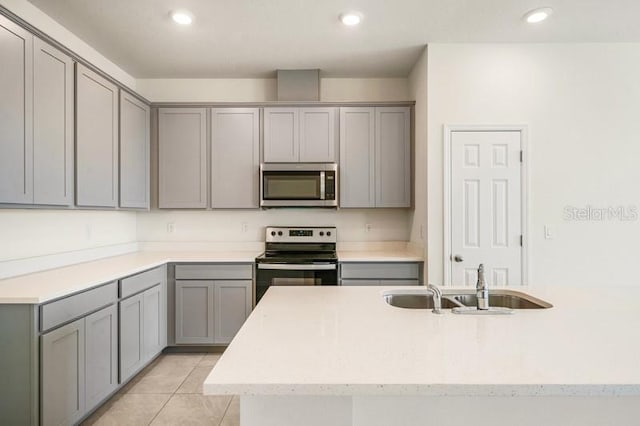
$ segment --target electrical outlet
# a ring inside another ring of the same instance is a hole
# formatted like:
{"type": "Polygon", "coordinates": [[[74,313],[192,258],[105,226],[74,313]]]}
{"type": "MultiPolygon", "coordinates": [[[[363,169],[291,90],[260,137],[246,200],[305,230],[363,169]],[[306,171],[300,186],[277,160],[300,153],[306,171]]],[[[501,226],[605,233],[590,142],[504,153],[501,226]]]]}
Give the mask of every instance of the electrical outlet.
{"type": "Polygon", "coordinates": [[[244,233],[248,232],[248,223],[246,222],[242,222],[241,227],[241,231],[244,233]]]}
{"type": "Polygon", "coordinates": [[[167,222],[167,233],[171,233],[170,234],[175,232],[175,224],[173,222],[169,222],[168,224],[167,222]]]}
{"type": "Polygon", "coordinates": [[[545,225],[544,228],[544,238],[550,240],[555,238],[555,233],[553,228],[549,225],[545,225]]]}
{"type": "Polygon", "coordinates": [[[371,231],[372,225],[368,223],[366,223],[365,226],[365,232],[368,233],[371,231]]]}

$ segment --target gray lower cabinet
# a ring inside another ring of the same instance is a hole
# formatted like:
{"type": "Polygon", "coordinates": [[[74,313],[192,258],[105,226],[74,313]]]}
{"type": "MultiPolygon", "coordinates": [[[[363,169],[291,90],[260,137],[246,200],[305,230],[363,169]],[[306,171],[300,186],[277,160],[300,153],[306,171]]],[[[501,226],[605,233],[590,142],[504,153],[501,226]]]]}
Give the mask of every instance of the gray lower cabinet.
{"type": "Polygon", "coordinates": [[[175,343],[179,345],[184,344],[198,345],[229,344],[249,315],[253,306],[253,264],[193,264],[191,265],[175,265],[175,343]]]}
{"type": "Polygon", "coordinates": [[[123,383],[135,374],[166,347],[166,286],[164,282],[135,295],[120,301],[119,305],[120,317],[120,383],[123,383]]]}
{"type": "Polygon", "coordinates": [[[126,91],[120,91],[120,175],[119,179],[120,189],[120,207],[125,208],[148,209],[150,205],[150,107],[126,91]]]}
{"type": "Polygon", "coordinates": [[[76,205],[87,207],[116,207],[118,203],[118,128],[119,124],[118,113],[118,87],[101,76],[80,64],[76,64],[76,205]]]}
{"type": "Polygon", "coordinates": [[[85,319],[85,361],[86,365],[85,372],[85,396],[87,412],[96,406],[116,389],[118,385],[118,314],[116,305],[112,305],[88,316],[85,319]]]}
{"type": "Polygon", "coordinates": [[[120,329],[119,337],[120,339],[120,382],[123,383],[127,380],[143,367],[144,363],[143,334],[143,295],[139,294],[128,298],[119,303],[120,329]]]}
{"type": "Polygon", "coordinates": [[[63,425],[75,423],[113,392],[117,387],[117,310],[115,305],[111,305],[85,317],[74,321],[41,336],[41,383],[42,405],[41,421],[43,425],[63,425]]]}
{"type": "Polygon", "coordinates": [[[159,162],[158,166],[159,180],[159,208],[207,208],[207,108],[160,108],[158,112],[158,148],[159,162]]]}
{"type": "Polygon", "coordinates": [[[235,281],[214,281],[214,343],[219,344],[229,344],[240,329],[251,312],[252,304],[252,282],[247,280],[239,280],[235,281]]]}
{"type": "Polygon", "coordinates": [[[187,281],[177,280],[175,286],[175,292],[176,307],[175,311],[176,319],[176,325],[175,340],[176,344],[213,344],[215,339],[214,334],[214,281],[190,280],[187,281]]]}
{"type": "Polygon", "coordinates": [[[85,411],[85,319],[80,319],[41,336],[41,362],[42,366],[41,377],[42,410],[41,419],[43,425],[66,425],[75,423],[82,417],[85,411]]]}
{"type": "Polygon", "coordinates": [[[400,286],[411,285],[419,285],[421,280],[423,266],[423,262],[349,262],[340,264],[340,284],[346,286],[355,286],[378,285],[389,286],[396,285],[400,286]]]}
{"type": "Polygon", "coordinates": [[[386,208],[405,208],[411,206],[411,140],[410,121],[411,111],[409,107],[346,107],[340,109],[340,207],[365,208],[369,207],[386,208]]]}
{"type": "Polygon", "coordinates": [[[211,114],[211,208],[259,208],[259,165],[260,159],[259,148],[260,138],[259,127],[260,112],[259,108],[212,108],[211,114]]]}
{"type": "Polygon", "coordinates": [[[33,86],[32,81],[33,65],[33,36],[28,32],[0,15],[0,153],[0,203],[11,203],[30,204],[33,200],[33,132],[33,86]]]}

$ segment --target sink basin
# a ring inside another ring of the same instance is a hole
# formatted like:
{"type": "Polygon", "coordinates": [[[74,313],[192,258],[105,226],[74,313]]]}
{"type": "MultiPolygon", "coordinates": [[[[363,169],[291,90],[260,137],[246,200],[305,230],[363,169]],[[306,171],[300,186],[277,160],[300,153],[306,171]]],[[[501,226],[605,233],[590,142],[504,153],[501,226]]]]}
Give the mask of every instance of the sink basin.
{"type": "MultiPolygon", "coordinates": [[[[536,298],[520,292],[509,290],[492,290],[489,295],[489,306],[499,307],[513,309],[544,309],[552,307],[551,304],[536,298]]],[[[473,294],[443,295],[443,299],[445,297],[451,298],[465,306],[477,306],[477,299],[475,293],[473,294]]]]}
{"type": "MultiPolygon", "coordinates": [[[[434,307],[432,292],[427,294],[388,294],[383,297],[389,305],[401,308],[416,309],[433,309],[434,307]]],[[[452,300],[443,298],[442,301],[442,309],[448,309],[463,306],[462,304],[452,300]]]]}
{"type": "MultiPolygon", "coordinates": [[[[554,305],[519,291],[504,289],[490,290],[489,299],[489,305],[496,308],[517,309],[543,309],[550,308],[554,305]]],[[[383,297],[386,303],[395,307],[410,309],[434,309],[433,296],[433,291],[424,289],[400,290],[390,290],[383,293],[383,297]]],[[[477,301],[475,289],[464,289],[460,290],[444,288],[442,291],[442,309],[473,307],[477,307],[477,301]]],[[[467,311],[463,309],[458,311],[467,311]]]]}

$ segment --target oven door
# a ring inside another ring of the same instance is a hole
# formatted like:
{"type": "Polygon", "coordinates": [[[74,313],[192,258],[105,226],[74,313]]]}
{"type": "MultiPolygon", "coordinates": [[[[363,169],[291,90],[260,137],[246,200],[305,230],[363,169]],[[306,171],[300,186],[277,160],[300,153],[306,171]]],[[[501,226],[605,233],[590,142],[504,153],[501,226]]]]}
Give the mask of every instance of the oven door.
{"type": "Polygon", "coordinates": [[[299,286],[322,285],[337,285],[337,265],[333,263],[299,264],[265,263],[257,263],[256,286],[256,303],[260,300],[270,286],[299,286]]]}

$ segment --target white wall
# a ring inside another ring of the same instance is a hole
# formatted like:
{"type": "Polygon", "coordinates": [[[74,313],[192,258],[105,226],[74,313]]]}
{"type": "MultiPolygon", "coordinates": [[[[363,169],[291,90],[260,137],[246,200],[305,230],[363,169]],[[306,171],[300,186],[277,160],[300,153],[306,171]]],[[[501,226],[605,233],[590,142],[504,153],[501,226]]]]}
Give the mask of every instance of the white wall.
{"type": "MultiPolygon", "coordinates": [[[[277,79],[227,79],[138,79],[137,84],[137,89],[139,93],[148,99],[155,102],[264,102],[277,100],[277,79]]],[[[321,78],[321,101],[399,101],[412,100],[408,87],[408,82],[406,78],[321,78]]]]}
{"type": "Polygon", "coordinates": [[[338,226],[337,238],[341,242],[388,241],[407,241],[409,236],[408,219],[409,212],[405,210],[381,209],[334,210],[330,209],[273,209],[262,211],[157,211],[146,213],[138,213],[138,241],[145,242],[254,242],[264,241],[264,226],[338,226]],[[167,224],[173,223],[174,231],[169,234],[167,224]],[[371,230],[367,232],[364,224],[371,224],[371,230]]]}
{"type": "Polygon", "coordinates": [[[410,241],[418,247],[425,249],[427,237],[427,153],[427,92],[428,76],[427,71],[428,51],[426,47],[422,54],[409,75],[409,87],[412,98],[416,102],[414,110],[414,151],[413,155],[414,185],[414,209],[410,216],[411,227],[410,234],[410,241]]]}
{"type": "Polygon", "coordinates": [[[81,57],[110,75],[124,85],[134,90],[136,89],[136,83],[135,78],[130,75],[118,66],[105,57],[78,37],[47,15],[26,0],[0,0],[0,4],[22,19],[60,43],[81,57]]]}
{"type": "Polygon", "coordinates": [[[442,202],[443,124],[528,124],[531,172],[530,214],[531,285],[564,284],[591,285],[640,284],[636,268],[639,256],[640,221],[591,221],[573,222],[564,220],[564,207],[640,205],[640,44],[544,44],[456,45],[434,44],[429,46],[428,77],[429,104],[428,109],[428,258],[431,283],[442,282],[443,242],[442,202]],[[546,240],[543,235],[543,225],[552,225],[556,239],[546,240]]]}

